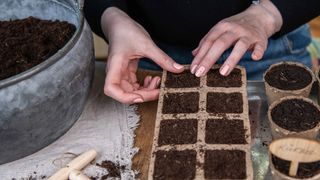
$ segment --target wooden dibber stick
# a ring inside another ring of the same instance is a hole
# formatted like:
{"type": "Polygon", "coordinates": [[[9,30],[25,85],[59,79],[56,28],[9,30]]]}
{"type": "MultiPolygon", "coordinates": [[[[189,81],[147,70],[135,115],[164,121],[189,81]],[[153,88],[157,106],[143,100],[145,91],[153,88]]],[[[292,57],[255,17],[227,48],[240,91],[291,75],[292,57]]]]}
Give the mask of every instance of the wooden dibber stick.
{"type": "Polygon", "coordinates": [[[69,177],[70,180],[90,180],[90,178],[83,174],[81,171],[77,170],[74,170],[70,172],[69,177]]]}
{"type": "Polygon", "coordinates": [[[271,143],[269,147],[269,151],[274,155],[284,160],[290,161],[291,162],[289,170],[289,175],[293,177],[297,175],[298,167],[299,163],[309,163],[313,162],[320,161],[320,143],[314,140],[292,137],[287,137],[289,138],[284,138],[276,140],[271,143]]]}
{"type": "Polygon", "coordinates": [[[80,155],[74,159],[63,168],[61,169],[49,178],[48,180],[68,180],[68,178],[71,172],[75,170],[77,170],[79,171],[89,164],[90,162],[94,160],[97,155],[97,152],[93,149],[90,150],[85,152],[80,155]]]}

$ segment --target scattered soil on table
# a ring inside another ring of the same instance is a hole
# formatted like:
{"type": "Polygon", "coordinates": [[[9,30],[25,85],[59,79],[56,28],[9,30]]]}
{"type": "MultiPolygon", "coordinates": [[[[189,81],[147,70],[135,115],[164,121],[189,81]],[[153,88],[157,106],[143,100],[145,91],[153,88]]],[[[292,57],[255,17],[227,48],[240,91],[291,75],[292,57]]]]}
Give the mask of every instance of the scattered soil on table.
{"type": "Polygon", "coordinates": [[[186,119],[182,120],[178,119],[180,120],[167,120],[161,121],[160,125],[160,129],[158,142],[159,146],[171,144],[192,144],[196,143],[197,139],[197,128],[198,128],[196,119],[186,119]]]}
{"type": "Polygon", "coordinates": [[[243,105],[242,94],[240,93],[208,93],[207,96],[207,112],[210,113],[242,113],[243,111],[243,105]]]}
{"type": "Polygon", "coordinates": [[[182,88],[199,87],[200,85],[200,78],[199,78],[192,74],[188,71],[185,71],[179,74],[170,73],[170,72],[167,73],[167,77],[165,82],[165,86],[168,88],[182,88]]]}
{"type": "Polygon", "coordinates": [[[111,161],[105,160],[106,161],[102,161],[99,165],[98,162],[96,165],[105,169],[109,172],[108,173],[107,175],[103,175],[101,178],[101,180],[104,180],[111,177],[120,178],[121,176],[121,170],[122,172],[125,168],[125,166],[120,166],[117,162],[117,164],[111,161]]]}
{"type": "Polygon", "coordinates": [[[247,175],[246,174],[246,165],[245,152],[240,150],[209,150],[205,152],[204,172],[206,180],[207,179],[246,179],[247,175]]]}
{"type": "Polygon", "coordinates": [[[270,86],[275,87],[279,89],[286,90],[296,90],[304,88],[312,82],[312,77],[309,72],[305,69],[299,66],[286,64],[281,64],[283,65],[276,66],[266,73],[265,79],[268,83],[270,86]]]}
{"type": "Polygon", "coordinates": [[[168,179],[181,180],[186,180],[193,179],[195,178],[196,164],[196,151],[192,150],[188,150],[180,151],[172,150],[170,151],[160,151],[156,152],[155,167],[153,177],[156,180],[164,180],[168,179]]]}
{"type": "Polygon", "coordinates": [[[164,95],[163,108],[162,110],[164,114],[186,113],[194,113],[198,112],[199,108],[199,93],[195,92],[190,92],[186,93],[168,93],[164,95]]]}
{"type": "Polygon", "coordinates": [[[36,19],[33,16],[25,19],[8,21],[0,21],[0,80],[13,76],[29,69],[39,64],[54,54],[66,44],[71,38],[76,30],[75,26],[66,22],[45,20],[36,19]]]}
{"type": "Polygon", "coordinates": [[[304,101],[300,99],[290,99],[292,100],[288,100],[284,101],[273,108],[271,112],[272,119],[274,123],[283,128],[290,131],[299,132],[311,129],[317,126],[317,125],[320,121],[320,112],[315,106],[308,102],[304,101]]]}
{"type": "Polygon", "coordinates": [[[23,178],[24,177],[18,178],[11,178],[11,180],[41,180],[48,179],[46,175],[36,175],[36,172],[35,174],[34,172],[35,175],[31,175],[27,177],[23,178]]]}
{"type": "Polygon", "coordinates": [[[208,119],[206,123],[205,142],[209,144],[246,144],[245,136],[245,132],[244,125],[242,120],[238,120],[220,119],[208,119]]]}
{"type": "Polygon", "coordinates": [[[250,126],[251,136],[253,139],[258,132],[259,134],[260,124],[262,123],[259,123],[260,119],[260,114],[262,101],[259,97],[259,99],[250,99],[249,102],[249,114],[250,126]]]}
{"type": "Polygon", "coordinates": [[[227,76],[223,76],[220,74],[219,69],[212,69],[208,72],[207,77],[207,86],[212,87],[241,87],[242,85],[241,74],[241,70],[237,68],[236,68],[227,76]]]}
{"type": "MultiPolygon", "coordinates": [[[[318,162],[306,163],[300,163],[298,167],[297,176],[296,174],[295,178],[310,178],[320,173],[320,161],[316,161],[318,162]]],[[[275,168],[276,169],[280,172],[284,174],[289,175],[290,162],[279,158],[273,155],[272,156],[272,161],[275,168]]]]}

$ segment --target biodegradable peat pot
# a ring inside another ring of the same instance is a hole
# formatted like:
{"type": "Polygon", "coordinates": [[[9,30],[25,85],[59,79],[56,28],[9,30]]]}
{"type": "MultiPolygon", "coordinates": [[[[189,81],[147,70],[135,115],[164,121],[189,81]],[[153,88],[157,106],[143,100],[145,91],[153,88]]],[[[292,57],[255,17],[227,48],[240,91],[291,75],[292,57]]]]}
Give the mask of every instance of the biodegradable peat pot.
{"type": "Polygon", "coordinates": [[[318,69],[315,74],[318,86],[318,103],[320,106],[320,69],[318,69]]]}
{"type": "Polygon", "coordinates": [[[285,136],[302,137],[310,139],[315,139],[319,131],[320,127],[320,109],[318,105],[311,100],[304,97],[289,96],[279,99],[281,100],[276,101],[269,106],[268,115],[269,122],[273,139],[278,139],[285,136]]]}
{"type": "Polygon", "coordinates": [[[272,179],[277,180],[295,180],[299,179],[312,180],[320,180],[320,143],[317,141],[308,139],[292,137],[286,137],[273,141],[269,146],[269,152],[268,150],[269,157],[269,161],[272,177],[272,179]]]}
{"type": "Polygon", "coordinates": [[[92,35],[91,31],[82,14],[80,4],[75,0],[0,0],[0,7],[3,11],[0,14],[0,20],[3,21],[28,18],[30,16],[45,20],[55,20],[66,21],[76,26],[76,31],[72,37],[63,48],[43,62],[28,70],[0,81],[0,164],[15,160],[31,154],[37,151],[53,142],[65,133],[77,120],[82,112],[86,102],[92,82],[94,70],[94,59],[92,35]]]}
{"type": "Polygon", "coordinates": [[[268,99],[268,103],[271,104],[275,101],[283,97],[290,96],[299,96],[308,97],[310,93],[313,83],[315,80],[313,73],[309,68],[304,65],[300,63],[294,62],[282,62],[271,65],[265,73],[264,78],[266,93],[268,99]]]}
{"type": "Polygon", "coordinates": [[[300,178],[292,177],[288,175],[283,173],[276,169],[272,159],[273,159],[273,157],[269,151],[269,162],[270,170],[272,175],[272,179],[275,180],[302,180],[300,179],[307,180],[319,180],[320,178],[320,173],[317,174],[311,177],[305,178],[300,178]]]}

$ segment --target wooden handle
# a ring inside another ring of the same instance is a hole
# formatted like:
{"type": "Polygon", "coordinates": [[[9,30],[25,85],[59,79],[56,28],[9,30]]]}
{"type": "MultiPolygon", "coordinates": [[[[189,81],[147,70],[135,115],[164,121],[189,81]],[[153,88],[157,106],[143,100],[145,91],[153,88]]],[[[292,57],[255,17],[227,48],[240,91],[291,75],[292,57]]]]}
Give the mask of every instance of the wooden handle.
{"type": "Polygon", "coordinates": [[[90,178],[89,178],[80,171],[78,170],[72,170],[69,175],[69,179],[72,180],[90,180],[90,178]]]}
{"type": "Polygon", "coordinates": [[[68,177],[71,171],[76,170],[80,170],[82,169],[92,161],[94,160],[97,155],[97,152],[93,149],[90,150],[80,155],[67,164],[67,166],[61,169],[49,178],[48,180],[68,180],[68,177]]]}
{"type": "Polygon", "coordinates": [[[67,180],[68,178],[68,174],[70,173],[70,169],[66,167],[65,167],[61,169],[49,178],[48,180],[67,180]]]}
{"type": "Polygon", "coordinates": [[[82,169],[92,161],[94,160],[97,155],[97,152],[93,149],[90,150],[82,154],[71,161],[71,162],[67,164],[67,168],[68,167],[73,170],[80,170],[82,169]]]}

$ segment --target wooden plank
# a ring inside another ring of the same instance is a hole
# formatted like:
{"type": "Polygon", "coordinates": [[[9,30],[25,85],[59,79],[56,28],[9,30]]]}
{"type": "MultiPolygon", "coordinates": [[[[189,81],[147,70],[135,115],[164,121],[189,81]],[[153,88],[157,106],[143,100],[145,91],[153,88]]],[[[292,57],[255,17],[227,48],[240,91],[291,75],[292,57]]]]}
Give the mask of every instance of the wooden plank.
{"type": "MultiPolygon", "coordinates": [[[[157,107],[158,102],[156,101],[152,101],[154,102],[149,102],[141,104],[138,105],[138,112],[140,116],[140,124],[138,128],[136,129],[135,134],[136,134],[135,141],[135,147],[136,147],[140,148],[139,152],[134,156],[133,161],[133,168],[134,170],[138,170],[140,173],[138,177],[142,180],[146,180],[148,175],[148,169],[150,157],[150,155],[152,147],[152,139],[153,141],[155,123],[157,107]]],[[[138,78],[141,83],[146,75],[159,75],[161,78],[161,74],[160,72],[150,71],[139,71],[138,74],[138,78]]]]}

